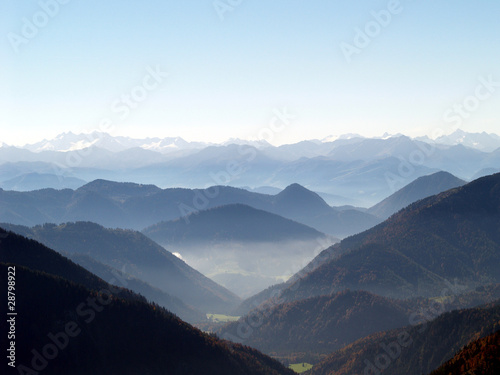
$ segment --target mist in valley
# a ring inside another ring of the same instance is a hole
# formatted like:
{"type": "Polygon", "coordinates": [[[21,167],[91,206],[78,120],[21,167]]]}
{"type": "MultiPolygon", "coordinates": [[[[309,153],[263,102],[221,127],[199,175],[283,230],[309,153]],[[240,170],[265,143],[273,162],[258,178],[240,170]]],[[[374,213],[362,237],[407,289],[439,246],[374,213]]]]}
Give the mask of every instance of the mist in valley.
{"type": "Polygon", "coordinates": [[[286,281],[305,266],[323,250],[336,242],[334,238],[318,238],[314,240],[304,240],[269,242],[226,242],[215,244],[199,243],[187,246],[178,245],[175,249],[168,249],[196,270],[225,287],[242,298],[247,298],[263,290],[272,285],[286,281]]]}

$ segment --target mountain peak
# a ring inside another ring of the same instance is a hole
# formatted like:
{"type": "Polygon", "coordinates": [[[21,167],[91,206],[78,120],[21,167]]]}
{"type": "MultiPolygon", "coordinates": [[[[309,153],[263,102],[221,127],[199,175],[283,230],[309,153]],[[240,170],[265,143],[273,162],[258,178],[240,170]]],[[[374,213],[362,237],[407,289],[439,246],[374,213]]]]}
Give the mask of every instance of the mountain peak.
{"type": "Polygon", "coordinates": [[[387,218],[394,213],[416,201],[442,192],[454,188],[464,185],[466,182],[445,171],[440,171],[433,174],[420,177],[399,190],[373,207],[369,209],[369,212],[381,218],[387,218]]]}
{"type": "Polygon", "coordinates": [[[457,129],[452,133],[448,135],[444,135],[439,137],[435,139],[435,142],[447,145],[461,145],[467,147],[476,149],[485,152],[490,152],[500,147],[500,136],[493,133],[489,134],[485,132],[477,133],[471,133],[464,131],[461,129],[457,129]]]}
{"type": "Polygon", "coordinates": [[[294,211],[311,212],[315,211],[319,215],[323,213],[331,212],[332,208],[316,193],[297,183],[293,183],[285,188],[284,190],[277,194],[275,204],[283,208],[291,210],[294,206],[294,211]]]}
{"type": "Polygon", "coordinates": [[[289,191],[298,190],[305,191],[309,192],[311,191],[307,189],[301,185],[297,183],[293,183],[289,185],[282,191],[291,190],[289,191]]]}
{"type": "Polygon", "coordinates": [[[292,183],[284,189],[279,193],[278,192],[277,196],[283,196],[281,197],[288,196],[286,197],[305,198],[319,200],[324,201],[318,194],[312,191],[297,183],[292,183]]]}

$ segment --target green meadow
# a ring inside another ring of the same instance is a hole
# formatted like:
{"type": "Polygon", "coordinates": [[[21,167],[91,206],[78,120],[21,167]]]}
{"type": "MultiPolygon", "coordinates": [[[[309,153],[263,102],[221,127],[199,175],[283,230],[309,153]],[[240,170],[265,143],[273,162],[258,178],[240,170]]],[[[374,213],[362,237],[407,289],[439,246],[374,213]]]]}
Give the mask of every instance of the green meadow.
{"type": "Polygon", "coordinates": [[[232,316],[220,314],[207,314],[207,319],[217,323],[222,322],[222,323],[236,321],[241,317],[239,316],[232,316]]]}
{"type": "Polygon", "coordinates": [[[308,363],[298,363],[294,364],[288,365],[290,366],[288,367],[297,373],[302,373],[309,370],[313,367],[313,365],[308,363]]]}

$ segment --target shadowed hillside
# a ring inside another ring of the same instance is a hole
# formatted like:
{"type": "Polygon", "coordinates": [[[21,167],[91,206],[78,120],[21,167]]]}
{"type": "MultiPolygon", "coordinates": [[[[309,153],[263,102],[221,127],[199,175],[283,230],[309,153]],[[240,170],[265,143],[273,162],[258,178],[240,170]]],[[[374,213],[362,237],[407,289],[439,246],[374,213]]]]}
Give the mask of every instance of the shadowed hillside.
{"type": "Polygon", "coordinates": [[[431,175],[421,177],[417,179],[374,206],[369,209],[368,212],[380,218],[385,219],[389,217],[393,214],[414,202],[427,197],[438,194],[447,190],[464,185],[466,182],[458,178],[447,172],[438,172],[431,175]]]}
{"type": "Polygon", "coordinates": [[[323,233],[304,225],[271,213],[240,204],[232,204],[203,211],[172,221],[159,223],[146,229],[142,232],[159,243],[166,246],[203,244],[204,245],[234,241],[251,242],[269,242],[303,240],[308,240],[326,237],[323,233]]]}
{"type": "Polygon", "coordinates": [[[456,280],[470,289],[482,284],[500,282],[500,173],[471,182],[466,185],[417,202],[396,214],[383,223],[363,233],[347,238],[333,248],[340,255],[332,259],[327,257],[317,261],[317,268],[308,273],[303,273],[299,284],[295,287],[291,286],[282,293],[283,297],[289,300],[327,294],[347,288],[367,290],[380,295],[408,298],[414,296],[437,296],[447,285],[447,280],[456,280]]]}
{"type": "Polygon", "coordinates": [[[344,291],[335,295],[318,297],[287,303],[277,304],[278,300],[267,309],[249,313],[248,317],[221,328],[218,332],[221,337],[230,338],[259,349],[264,352],[282,356],[298,353],[326,354],[338,349],[347,344],[372,333],[403,326],[407,324],[411,304],[373,295],[367,292],[357,291],[344,291]],[[251,322],[260,316],[263,323],[256,326],[251,322]],[[241,335],[241,330],[248,334],[241,335]]]}
{"type": "Polygon", "coordinates": [[[141,233],[129,230],[113,229],[107,229],[97,224],[85,222],[78,222],[59,225],[48,224],[31,228],[1,225],[21,234],[35,239],[56,250],[73,254],[81,254],[89,256],[100,262],[125,272],[156,287],[165,292],[180,299],[204,312],[223,312],[233,307],[239,302],[239,298],[203,275],[141,233]]]}
{"type": "Polygon", "coordinates": [[[449,360],[464,346],[474,339],[494,333],[500,329],[500,308],[498,302],[491,307],[460,310],[444,314],[431,321],[434,312],[432,306],[427,310],[430,314],[426,317],[420,313],[416,313],[412,319],[412,325],[400,329],[374,334],[359,340],[348,346],[331,354],[324,360],[312,368],[311,375],[324,375],[335,374],[339,375],[362,374],[374,374],[381,373],[389,375],[416,375],[427,374],[438,367],[444,362],[449,360]]]}
{"type": "Polygon", "coordinates": [[[473,341],[465,347],[450,360],[444,364],[438,369],[432,372],[430,375],[452,375],[469,374],[496,375],[500,374],[500,331],[486,337],[473,341]]]}
{"type": "MultiPolygon", "coordinates": [[[[170,313],[155,305],[150,305],[140,301],[134,301],[111,297],[101,290],[90,290],[64,279],[15,265],[17,289],[24,291],[17,295],[16,308],[23,318],[16,321],[16,365],[19,373],[36,373],[40,371],[56,375],[105,374],[192,374],[196,373],[233,375],[238,374],[293,374],[280,364],[252,349],[219,341],[186,324],[170,313]]],[[[6,285],[7,265],[0,262],[1,282],[6,285]]],[[[4,353],[7,349],[7,335],[2,335],[0,345],[4,353]]]]}

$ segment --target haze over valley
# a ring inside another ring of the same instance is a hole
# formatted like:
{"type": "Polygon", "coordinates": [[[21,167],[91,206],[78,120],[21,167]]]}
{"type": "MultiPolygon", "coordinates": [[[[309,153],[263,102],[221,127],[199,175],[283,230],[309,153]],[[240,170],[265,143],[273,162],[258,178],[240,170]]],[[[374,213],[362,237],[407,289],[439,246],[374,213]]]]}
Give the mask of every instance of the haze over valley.
{"type": "MultiPolygon", "coordinates": [[[[2,242],[2,263],[18,265],[25,272],[44,272],[92,290],[111,290],[90,280],[108,280],[131,295],[122,298],[150,303],[201,329],[225,340],[251,346],[278,360],[277,364],[307,363],[314,373],[367,370],[367,361],[357,360],[356,370],[349,363],[357,354],[339,354],[343,347],[358,351],[381,340],[374,335],[378,332],[391,336],[396,328],[402,335],[424,319],[443,326],[442,312],[456,310],[470,315],[467,308],[484,305],[482,318],[473,315],[474,325],[455,342],[448,342],[439,361],[421,358],[417,367],[430,371],[443,363],[480,332],[484,335],[495,332],[493,314],[500,298],[499,192],[500,174],[493,174],[468,182],[448,172],[428,168],[429,174],[406,176],[413,180],[372,206],[330,205],[326,201],[340,198],[332,194],[315,192],[297,183],[284,187],[239,187],[216,185],[200,188],[162,188],[155,185],[99,179],[88,182],[81,180],[78,187],[53,188],[50,181],[67,182],[66,177],[36,172],[17,176],[20,181],[29,181],[37,189],[0,189],[0,226],[5,230],[2,242]],[[95,275],[75,278],[78,274],[89,271],[95,275]],[[78,271],[67,271],[78,264],[82,266],[78,271]],[[484,319],[485,327],[477,319],[484,319]]],[[[376,140],[358,138],[353,144],[370,142],[389,148],[374,152],[362,147],[373,163],[387,159],[386,152],[395,144],[414,141],[399,136],[376,140]]],[[[483,160],[494,160],[495,151],[489,153],[461,145],[454,145],[462,153],[482,155],[478,163],[471,162],[465,167],[479,175],[488,172],[483,160]]],[[[43,169],[50,165],[49,161],[35,163],[24,160],[3,163],[4,170],[20,165],[43,169]]],[[[60,361],[61,371],[74,359],[66,356],[60,361]]],[[[78,151],[53,151],[52,157],[67,155],[78,151]]],[[[359,173],[348,174],[354,181],[350,185],[358,183],[359,173]]],[[[398,364],[391,373],[402,373],[404,365],[398,364]]],[[[385,194],[393,189],[388,178],[385,194]]],[[[455,163],[453,171],[465,168],[455,163]]],[[[46,283],[33,274],[39,285],[46,283]]],[[[450,148],[433,145],[434,150],[450,148]]],[[[89,154],[101,151],[91,148],[89,154]]]]}
{"type": "Polygon", "coordinates": [[[500,2],[373,0],[369,1],[285,0],[130,1],[6,0],[0,6],[0,208],[0,329],[0,375],[500,375],[500,48],[500,2]]]}

